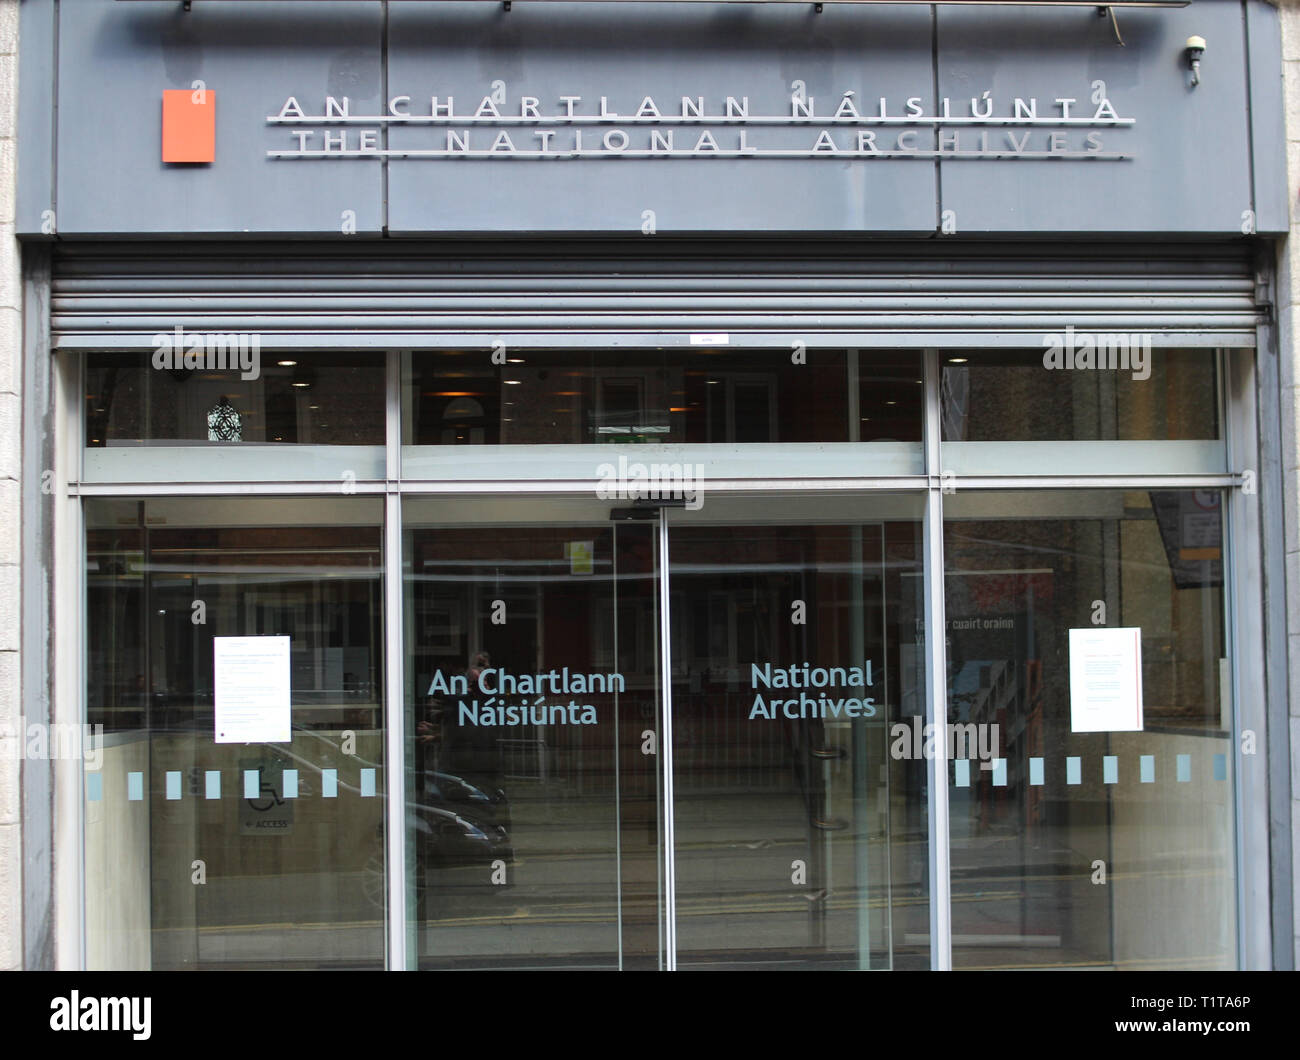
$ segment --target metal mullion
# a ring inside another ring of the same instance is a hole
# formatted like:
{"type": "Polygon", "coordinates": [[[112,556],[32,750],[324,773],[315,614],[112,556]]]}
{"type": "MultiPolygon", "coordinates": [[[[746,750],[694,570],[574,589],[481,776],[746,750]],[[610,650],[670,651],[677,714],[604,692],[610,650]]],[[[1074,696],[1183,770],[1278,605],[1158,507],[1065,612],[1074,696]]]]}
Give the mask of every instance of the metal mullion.
{"type": "MultiPolygon", "coordinates": [[[[1145,475],[1140,474],[1091,476],[1067,475],[1020,476],[985,474],[960,477],[962,490],[1081,489],[1169,489],[1230,488],[1240,483],[1237,473],[1216,471],[1200,473],[1145,475]]],[[[925,488],[930,483],[926,474],[858,479],[816,479],[794,480],[766,479],[709,481],[710,492],[720,494],[812,492],[881,492],[896,493],[925,488]]],[[[473,481],[433,480],[405,481],[402,488],[406,494],[447,495],[517,495],[526,488],[528,492],[551,495],[582,495],[590,492],[592,482],[579,480],[542,481],[522,480],[477,480],[473,481]]],[[[377,484],[365,491],[358,482],[358,492],[380,492],[377,484]]],[[[296,492],[324,492],[328,490],[300,490],[296,492]]]]}
{"type": "Polygon", "coordinates": [[[669,532],[666,508],[659,508],[658,537],[659,561],[661,702],[662,718],[660,740],[660,757],[663,780],[660,812],[663,824],[664,878],[665,970],[677,971],[675,845],[673,755],[671,642],[670,637],[669,532]]]}
{"type": "MultiPolygon", "coordinates": [[[[71,495],[61,504],[65,525],[56,528],[56,553],[64,558],[66,584],[59,586],[59,575],[55,575],[56,633],[65,631],[73,635],[61,639],[69,646],[63,651],[56,650],[56,683],[60,677],[66,678],[67,688],[55,690],[56,704],[54,714],[57,721],[64,712],[75,713],[77,725],[88,725],[88,693],[85,669],[88,647],[85,521],[81,498],[71,495]],[[71,620],[58,617],[58,611],[71,616],[71,620]]],[[[70,870],[58,874],[56,883],[58,907],[72,906],[75,926],[75,958],[67,931],[59,931],[56,936],[56,969],[86,969],[88,958],[86,895],[85,771],[81,762],[75,762],[76,772],[57,788],[55,798],[65,803],[55,822],[56,830],[65,820],[77,837],[70,870]]]]}
{"type": "Polygon", "coordinates": [[[405,708],[403,685],[404,653],[400,642],[403,634],[402,522],[400,484],[400,354],[389,350],[386,363],[386,466],[389,478],[385,486],[384,534],[384,648],[385,689],[386,864],[388,900],[386,904],[387,962],[388,970],[408,970],[407,926],[405,708]]]}
{"type": "MultiPolygon", "coordinates": [[[[618,971],[624,971],[624,930],[623,876],[621,774],[620,711],[621,705],[619,692],[616,687],[613,693],[614,704],[613,715],[613,753],[616,908],[618,945],[618,971]]],[[[611,614],[614,670],[618,670],[619,646],[619,579],[618,522],[610,524],[611,538],[611,589],[612,601],[611,614]]]]}
{"type": "MultiPolygon", "coordinates": [[[[709,492],[714,493],[816,492],[820,491],[897,493],[926,487],[926,476],[918,474],[890,478],[781,480],[777,479],[727,480],[709,480],[709,492]]],[[[575,479],[542,481],[531,479],[476,480],[423,480],[403,480],[403,492],[407,494],[442,495],[519,495],[523,493],[552,495],[590,496],[594,480],[575,479]]]]}
{"type": "MultiPolygon", "coordinates": [[[[213,483],[191,482],[113,483],[78,483],[73,486],[73,491],[82,496],[128,497],[133,498],[149,497],[256,496],[290,496],[317,495],[340,496],[340,485],[338,481],[261,481],[255,482],[225,482],[213,483]]],[[[378,481],[359,481],[348,485],[351,493],[359,495],[383,495],[386,491],[386,484],[378,481]]]]}
{"type": "MultiPolygon", "coordinates": [[[[1224,626],[1224,649],[1230,661],[1229,693],[1232,699],[1229,735],[1230,752],[1240,746],[1242,700],[1240,695],[1239,626],[1241,611],[1237,603],[1240,580],[1241,539],[1236,532],[1242,514],[1238,496],[1226,488],[1221,494],[1220,524],[1222,537],[1221,562],[1224,574],[1224,589],[1220,605],[1220,616],[1224,626]]],[[[1232,815],[1231,849],[1234,883],[1232,901],[1235,930],[1233,934],[1235,966],[1239,970],[1247,969],[1247,948],[1244,941],[1245,915],[1245,835],[1242,808],[1243,800],[1242,759],[1230,753],[1227,760],[1231,763],[1232,815]]],[[[1229,466],[1233,466],[1237,455],[1233,441],[1232,423],[1237,417],[1228,418],[1227,386],[1232,384],[1220,357],[1218,376],[1220,398],[1219,407],[1229,466]]]]}
{"type": "Polygon", "coordinates": [[[931,727],[933,754],[927,759],[930,888],[929,905],[931,970],[952,970],[949,808],[948,799],[947,690],[944,585],[943,524],[940,422],[940,369],[938,351],[929,348],[924,354],[925,414],[923,425],[928,483],[924,520],[923,579],[925,630],[926,691],[926,721],[931,727]]]}
{"type": "Polygon", "coordinates": [[[389,350],[386,355],[385,452],[385,473],[388,486],[393,489],[400,485],[401,469],[401,442],[402,354],[396,350],[389,350]]]}
{"type": "Polygon", "coordinates": [[[1240,484],[1240,475],[1231,471],[1199,474],[1082,476],[1073,475],[1025,476],[975,475],[960,477],[961,490],[1005,491],[1034,489],[1163,490],[1231,488],[1240,484]]]}
{"type": "MultiPolygon", "coordinates": [[[[86,369],[88,354],[83,351],[72,355],[75,359],[73,372],[75,376],[75,394],[79,396],[69,410],[72,414],[69,420],[68,443],[76,446],[65,456],[70,462],[73,483],[80,484],[85,478],[85,422],[86,406],[80,396],[86,394],[86,369]]],[[[44,352],[43,356],[52,356],[52,351],[47,347],[44,352]]],[[[57,372],[59,361],[55,355],[54,366],[57,372]]]]}

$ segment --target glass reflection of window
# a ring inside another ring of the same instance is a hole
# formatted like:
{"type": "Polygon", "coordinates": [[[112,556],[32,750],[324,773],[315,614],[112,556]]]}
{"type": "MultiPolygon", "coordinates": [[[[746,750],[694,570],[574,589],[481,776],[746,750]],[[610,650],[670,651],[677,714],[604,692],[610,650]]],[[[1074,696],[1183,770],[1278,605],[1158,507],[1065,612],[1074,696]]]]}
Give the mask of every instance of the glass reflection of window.
{"type": "Polygon", "coordinates": [[[511,354],[496,368],[469,360],[464,350],[413,353],[407,385],[411,411],[403,424],[408,443],[420,446],[453,444],[518,445],[670,442],[726,444],[871,441],[920,442],[923,392],[919,354],[833,349],[804,351],[803,359],[795,359],[789,350],[714,349],[528,350],[511,354]],[[482,410],[472,417],[460,399],[470,399],[482,410]]]}
{"type": "Polygon", "coordinates": [[[94,352],[86,354],[84,413],[86,445],[92,448],[148,445],[189,446],[201,442],[318,445],[382,445],[384,440],[384,361],[361,354],[319,352],[284,355],[264,354],[253,379],[238,369],[157,369],[145,353],[94,352]]]}

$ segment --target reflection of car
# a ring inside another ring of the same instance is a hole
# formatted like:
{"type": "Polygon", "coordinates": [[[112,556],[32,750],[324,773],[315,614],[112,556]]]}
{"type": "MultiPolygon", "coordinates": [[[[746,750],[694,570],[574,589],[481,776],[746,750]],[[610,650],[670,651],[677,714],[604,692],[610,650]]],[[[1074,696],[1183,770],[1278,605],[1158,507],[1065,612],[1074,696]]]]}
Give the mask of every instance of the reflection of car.
{"type": "Polygon", "coordinates": [[[496,860],[512,862],[513,854],[510,837],[505,827],[475,816],[468,811],[458,811],[441,807],[420,805],[411,807],[408,817],[416,839],[417,858],[427,867],[438,868],[471,865],[487,865],[496,860]]]}
{"type": "Polygon", "coordinates": [[[480,785],[458,776],[436,771],[425,771],[422,776],[422,788],[420,795],[422,802],[456,811],[464,810],[476,817],[508,829],[510,825],[510,806],[504,790],[486,784],[480,785]]]}
{"type": "MultiPolygon", "coordinates": [[[[426,870],[481,866],[484,872],[482,883],[487,884],[495,861],[513,864],[513,849],[508,831],[504,825],[488,821],[468,810],[457,811],[446,807],[407,803],[408,824],[415,837],[417,866],[426,870]]],[[[365,867],[363,884],[367,898],[377,909],[386,906],[385,876],[384,825],[382,821],[375,829],[375,847],[365,867]]],[[[422,903],[425,896],[424,887],[417,889],[417,901],[422,903]]]]}
{"type": "MultiPolygon", "coordinates": [[[[415,836],[417,865],[424,869],[438,869],[479,866],[484,870],[483,883],[488,884],[493,862],[502,861],[508,865],[513,863],[513,848],[506,826],[483,819],[468,810],[457,811],[446,807],[407,803],[408,823],[415,836]]],[[[368,899],[376,908],[385,908],[385,878],[384,824],[380,822],[375,829],[375,847],[365,867],[363,885],[368,899]]],[[[423,887],[418,891],[418,900],[423,901],[423,887]]]]}

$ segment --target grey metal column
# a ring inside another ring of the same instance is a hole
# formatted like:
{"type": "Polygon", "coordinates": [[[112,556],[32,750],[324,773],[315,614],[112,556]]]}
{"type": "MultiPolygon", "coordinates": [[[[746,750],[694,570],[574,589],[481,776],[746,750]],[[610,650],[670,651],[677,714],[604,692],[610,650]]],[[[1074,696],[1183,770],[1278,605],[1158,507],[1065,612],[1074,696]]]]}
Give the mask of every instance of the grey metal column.
{"type": "Polygon", "coordinates": [[[384,694],[386,790],[386,840],[388,969],[407,970],[406,785],[405,739],[403,621],[402,523],[400,485],[401,424],[400,419],[401,368],[400,352],[388,351],[386,365],[386,478],[383,545],[384,595],[384,694]]]}
{"type": "MultiPolygon", "coordinates": [[[[52,358],[55,466],[56,496],[54,527],[55,554],[53,595],[55,648],[54,659],[54,719],[81,724],[88,722],[87,679],[87,652],[88,644],[85,518],[81,490],[65,484],[83,479],[85,362],[80,356],[71,365],[66,358],[52,358]]],[[[56,775],[55,800],[55,849],[67,853],[66,835],[75,835],[75,850],[70,866],[61,867],[56,859],[56,964],[59,969],[88,967],[85,856],[85,764],[78,761],[56,775]],[[75,941],[68,937],[75,930],[75,941]]]]}
{"type": "Polygon", "coordinates": [[[928,484],[924,522],[924,552],[923,563],[925,631],[926,723],[932,726],[934,754],[927,763],[928,780],[930,949],[932,970],[952,969],[951,936],[948,780],[948,748],[946,714],[946,625],[945,621],[942,490],[944,482],[940,465],[940,370],[938,352],[932,349],[925,352],[925,409],[924,435],[928,484]]]}
{"type": "MultiPolygon", "coordinates": [[[[1255,360],[1255,388],[1257,396],[1257,429],[1239,441],[1247,447],[1240,460],[1230,462],[1229,471],[1247,463],[1247,453],[1258,454],[1258,495],[1263,596],[1262,639],[1267,693],[1264,746],[1260,750],[1267,762],[1271,917],[1271,967],[1276,970],[1295,969],[1293,850],[1290,783],[1291,751],[1288,679],[1288,631],[1286,575],[1286,522],[1289,517],[1281,446],[1261,444],[1261,439],[1283,439],[1280,399],[1284,392],[1278,350],[1291,350],[1293,340],[1292,314],[1285,314],[1275,323],[1272,314],[1258,327],[1255,360]]],[[[1276,307],[1278,278],[1272,262],[1262,254],[1257,264],[1257,299],[1276,307]]],[[[1225,370],[1237,360],[1249,358],[1247,351],[1220,351],[1220,360],[1225,370]]],[[[1230,437],[1238,437],[1234,419],[1226,418],[1230,437]]],[[[1233,650],[1234,669],[1243,666],[1238,652],[1233,650]]]]}
{"type": "MultiPolygon", "coordinates": [[[[1286,695],[1277,689],[1278,675],[1274,669],[1272,688],[1266,680],[1266,640],[1263,609],[1266,601],[1276,608],[1276,598],[1267,598],[1259,545],[1266,531],[1261,525],[1261,492],[1281,490],[1276,465],[1265,468],[1258,463],[1262,454],[1255,435],[1258,414],[1254,362],[1249,356],[1227,356],[1224,361],[1225,397],[1230,416],[1226,418],[1228,468],[1242,474],[1242,487],[1223,490],[1226,547],[1223,556],[1226,586],[1227,648],[1231,661],[1233,724],[1228,752],[1234,785],[1237,865],[1237,931],[1238,967],[1243,970],[1266,970],[1271,967],[1270,896],[1269,745],[1278,732],[1269,726],[1270,707],[1286,695]],[[1256,754],[1242,754],[1244,732],[1256,735],[1256,754]]],[[[1281,544],[1279,527],[1267,528],[1275,548],[1281,544]]]]}
{"type": "MultiPolygon", "coordinates": [[[[63,486],[70,470],[56,450],[54,393],[57,389],[49,333],[50,256],[47,246],[24,247],[23,330],[21,380],[21,462],[18,485],[22,518],[17,534],[20,541],[21,619],[13,633],[20,637],[20,696],[14,721],[45,726],[56,720],[82,722],[81,697],[75,688],[61,689],[52,663],[57,649],[51,617],[56,564],[55,524],[60,521],[66,530],[79,532],[79,521],[65,517],[81,501],[68,498],[63,486]],[[60,717],[55,700],[61,695],[63,704],[79,706],[75,717],[60,717]],[[43,490],[48,475],[54,475],[53,490],[43,490]]],[[[55,852],[79,864],[82,855],[80,805],[68,805],[70,829],[61,846],[56,846],[56,772],[75,777],[74,789],[79,796],[81,762],[57,763],[52,754],[47,760],[20,752],[20,820],[22,908],[22,968],[45,971],[56,968],[56,920],[80,921],[80,893],[76,897],[77,909],[58,906],[55,852]]],[[[79,939],[80,956],[75,967],[84,967],[84,950],[79,939]]],[[[22,747],[26,736],[20,731],[16,746],[22,747]]],[[[77,577],[70,568],[65,577],[70,582],[77,577]]],[[[18,878],[18,865],[10,870],[18,878]]]]}

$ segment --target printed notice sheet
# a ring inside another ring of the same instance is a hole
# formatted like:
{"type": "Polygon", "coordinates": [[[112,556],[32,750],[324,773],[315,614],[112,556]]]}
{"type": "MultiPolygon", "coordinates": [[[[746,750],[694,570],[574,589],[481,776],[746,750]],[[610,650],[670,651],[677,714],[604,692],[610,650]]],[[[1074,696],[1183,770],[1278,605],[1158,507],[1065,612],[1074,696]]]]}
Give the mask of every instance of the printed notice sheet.
{"type": "Polygon", "coordinates": [[[1125,628],[1082,628],[1069,630],[1071,709],[1071,728],[1073,732],[1101,732],[1142,731],[1143,714],[1140,628],[1125,628]]]}
{"type": "Polygon", "coordinates": [[[290,638],[286,636],[214,637],[215,743],[258,743],[289,742],[291,738],[290,687],[290,638]]]}

